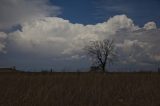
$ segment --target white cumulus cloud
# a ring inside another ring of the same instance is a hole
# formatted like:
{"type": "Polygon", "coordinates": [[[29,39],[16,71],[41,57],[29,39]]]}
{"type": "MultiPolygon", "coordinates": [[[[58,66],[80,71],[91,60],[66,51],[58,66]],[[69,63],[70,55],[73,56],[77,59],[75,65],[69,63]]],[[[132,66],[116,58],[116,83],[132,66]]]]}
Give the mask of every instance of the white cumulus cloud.
{"type": "Polygon", "coordinates": [[[5,50],[6,44],[7,34],[3,32],[0,32],[0,52],[1,52],[5,53],[6,51],[5,50]]]}
{"type": "Polygon", "coordinates": [[[157,29],[156,23],[154,22],[149,22],[144,25],[144,29],[148,30],[153,29],[157,29]]]}
{"type": "Polygon", "coordinates": [[[141,28],[134,24],[133,20],[129,18],[125,15],[117,15],[112,17],[105,22],[96,24],[97,25],[92,25],[74,24],[68,21],[61,18],[55,17],[44,17],[39,19],[35,19],[31,21],[21,23],[22,29],[18,30],[8,34],[9,47],[12,48],[12,52],[17,51],[15,52],[21,53],[36,54],[36,56],[48,57],[53,58],[76,59],[83,57],[84,58],[82,49],[89,41],[94,40],[98,40],[107,38],[108,39],[114,39],[115,43],[119,57],[120,63],[131,64],[137,63],[138,64],[153,64],[160,61],[160,47],[159,49],[160,41],[160,29],[157,28],[155,22],[150,22],[146,24],[144,28],[141,28]]]}

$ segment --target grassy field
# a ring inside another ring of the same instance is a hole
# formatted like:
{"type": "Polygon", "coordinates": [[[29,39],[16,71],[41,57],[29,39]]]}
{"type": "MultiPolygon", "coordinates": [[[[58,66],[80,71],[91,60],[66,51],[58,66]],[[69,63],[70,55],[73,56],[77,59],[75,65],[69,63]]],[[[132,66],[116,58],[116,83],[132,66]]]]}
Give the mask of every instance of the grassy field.
{"type": "Polygon", "coordinates": [[[12,72],[8,73],[0,73],[0,106],[160,106],[160,73],[110,73],[106,74],[102,73],[21,73],[12,72]]]}

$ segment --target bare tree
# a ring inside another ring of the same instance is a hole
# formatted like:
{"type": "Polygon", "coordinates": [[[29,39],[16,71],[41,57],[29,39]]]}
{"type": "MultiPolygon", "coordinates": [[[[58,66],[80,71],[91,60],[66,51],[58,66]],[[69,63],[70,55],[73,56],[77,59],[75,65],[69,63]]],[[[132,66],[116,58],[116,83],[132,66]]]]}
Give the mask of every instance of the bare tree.
{"type": "Polygon", "coordinates": [[[91,41],[88,45],[86,45],[84,49],[87,53],[90,58],[91,56],[91,58],[94,63],[95,64],[99,67],[101,71],[105,72],[106,70],[106,65],[113,62],[113,60],[116,55],[114,50],[115,46],[114,48],[114,44],[113,40],[104,39],[104,40],[91,41]]]}

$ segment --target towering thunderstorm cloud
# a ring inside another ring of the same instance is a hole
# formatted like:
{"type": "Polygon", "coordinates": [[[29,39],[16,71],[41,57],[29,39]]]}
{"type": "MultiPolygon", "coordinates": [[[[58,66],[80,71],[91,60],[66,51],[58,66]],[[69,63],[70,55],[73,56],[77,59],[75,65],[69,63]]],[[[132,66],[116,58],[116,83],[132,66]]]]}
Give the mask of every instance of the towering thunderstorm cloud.
{"type": "Polygon", "coordinates": [[[119,56],[120,64],[133,64],[135,63],[141,65],[147,65],[154,64],[160,62],[160,52],[159,54],[160,48],[159,49],[160,41],[160,30],[154,22],[149,22],[144,25],[144,27],[140,27],[134,24],[133,20],[129,18],[125,15],[117,15],[109,19],[102,23],[97,23],[96,25],[92,25],[74,24],[67,20],[61,18],[55,17],[59,12],[60,14],[59,7],[53,6],[51,7],[47,5],[47,0],[32,1],[28,2],[27,0],[0,0],[0,13],[3,14],[0,20],[0,30],[1,28],[0,37],[0,52],[1,54],[5,53],[7,55],[8,53],[13,54],[19,55],[24,54],[31,55],[33,54],[38,57],[57,59],[63,59],[61,60],[70,59],[77,59],[84,58],[83,47],[90,41],[94,40],[109,39],[114,39],[117,50],[119,56]],[[2,30],[10,28],[15,25],[19,25],[22,27],[8,33],[2,30]],[[16,2],[21,3],[18,7],[16,2]],[[30,7],[25,8],[29,5],[30,7]]]}

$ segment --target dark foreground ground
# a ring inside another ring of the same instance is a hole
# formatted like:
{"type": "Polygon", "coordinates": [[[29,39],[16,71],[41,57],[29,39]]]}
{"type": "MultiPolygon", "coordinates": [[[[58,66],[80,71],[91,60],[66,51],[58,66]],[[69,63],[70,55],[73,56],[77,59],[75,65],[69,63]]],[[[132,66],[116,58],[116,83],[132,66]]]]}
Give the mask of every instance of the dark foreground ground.
{"type": "Polygon", "coordinates": [[[106,74],[100,73],[21,73],[12,72],[8,73],[0,73],[0,106],[160,106],[160,73],[110,73],[106,74]]]}

